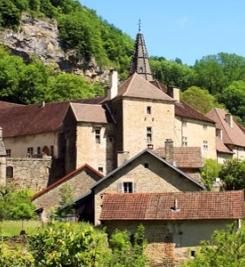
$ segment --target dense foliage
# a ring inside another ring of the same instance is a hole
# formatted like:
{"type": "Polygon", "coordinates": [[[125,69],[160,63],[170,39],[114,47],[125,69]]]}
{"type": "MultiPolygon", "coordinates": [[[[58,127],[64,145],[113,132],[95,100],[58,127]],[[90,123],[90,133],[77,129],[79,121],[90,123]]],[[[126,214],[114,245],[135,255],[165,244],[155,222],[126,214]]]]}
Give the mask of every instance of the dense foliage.
{"type": "Polygon", "coordinates": [[[218,164],[216,160],[208,159],[207,161],[206,159],[204,166],[201,171],[201,173],[202,179],[206,187],[210,190],[215,180],[215,178],[219,177],[223,182],[226,190],[232,190],[245,189],[245,160],[241,160],[233,159],[228,160],[222,165],[218,164]]]}
{"type": "Polygon", "coordinates": [[[227,190],[241,189],[245,189],[245,160],[241,161],[242,160],[233,159],[232,160],[226,161],[222,166],[221,170],[219,174],[220,177],[224,182],[227,190]]]}
{"type": "Polygon", "coordinates": [[[222,165],[218,164],[217,160],[209,159],[207,159],[201,171],[201,173],[202,179],[205,185],[208,190],[211,190],[212,186],[215,181],[219,176],[221,168],[221,166],[222,165]]]}
{"type": "Polygon", "coordinates": [[[77,56],[77,60],[83,60],[85,65],[94,57],[98,64],[105,66],[113,66],[118,68],[121,74],[125,77],[128,70],[133,47],[133,42],[131,38],[112,25],[98,17],[95,12],[81,5],[78,1],[72,0],[1,0],[0,7],[0,26],[5,27],[17,27],[20,20],[21,11],[28,11],[34,16],[45,16],[57,19],[61,42],[65,50],[68,49],[75,49],[77,56]]]}
{"type": "Polygon", "coordinates": [[[58,72],[51,67],[45,66],[41,61],[34,59],[28,64],[23,61],[23,59],[17,56],[10,55],[6,50],[0,47],[0,98],[3,100],[26,104],[44,101],[49,101],[64,100],[86,98],[103,94],[104,90],[102,86],[96,83],[92,84],[87,82],[83,77],[74,74],[58,72]]]}
{"type": "Polygon", "coordinates": [[[32,204],[31,199],[31,195],[29,191],[27,190],[18,190],[14,188],[10,187],[4,187],[0,188],[0,219],[2,220],[4,219],[9,220],[30,219],[34,217],[35,215],[35,206],[32,204]]]}
{"type": "Polygon", "coordinates": [[[245,245],[244,247],[245,241],[245,227],[243,226],[238,232],[236,227],[231,227],[225,231],[217,231],[213,236],[211,241],[203,243],[202,247],[194,260],[191,260],[184,265],[184,267],[219,267],[223,266],[223,267],[227,266],[232,267],[240,267],[245,266],[245,245]]]}

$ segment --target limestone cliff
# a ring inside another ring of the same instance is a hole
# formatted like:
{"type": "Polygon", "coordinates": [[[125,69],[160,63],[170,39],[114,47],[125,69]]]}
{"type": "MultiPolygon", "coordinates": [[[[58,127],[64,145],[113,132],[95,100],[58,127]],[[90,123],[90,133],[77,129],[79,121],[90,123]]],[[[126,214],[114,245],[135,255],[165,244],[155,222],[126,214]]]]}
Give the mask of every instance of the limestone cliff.
{"type": "Polygon", "coordinates": [[[27,61],[29,60],[31,56],[36,56],[42,60],[46,64],[57,64],[61,70],[82,74],[90,78],[102,81],[107,80],[108,71],[102,71],[96,64],[95,60],[92,59],[91,62],[85,64],[82,60],[78,61],[74,50],[64,51],[62,48],[59,39],[59,33],[56,21],[46,18],[39,19],[31,17],[29,14],[23,13],[21,20],[20,25],[17,31],[10,29],[6,29],[0,33],[0,42],[9,48],[13,54],[20,55],[27,61]]]}

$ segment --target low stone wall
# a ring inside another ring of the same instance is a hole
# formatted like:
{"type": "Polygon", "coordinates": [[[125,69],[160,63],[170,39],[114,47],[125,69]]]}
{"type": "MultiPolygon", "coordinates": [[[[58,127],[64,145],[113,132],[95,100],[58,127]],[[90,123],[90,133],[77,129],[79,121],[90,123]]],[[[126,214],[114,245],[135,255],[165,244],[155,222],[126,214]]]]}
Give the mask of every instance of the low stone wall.
{"type": "Polygon", "coordinates": [[[20,188],[29,188],[35,192],[39,191],[47,187],[48,183],[51,165],[51,156],[46,158],[7,158],[7,162],[6,167],[13,167],[13,177],[7,177],[6,184],[12,184],[20,188]]]}

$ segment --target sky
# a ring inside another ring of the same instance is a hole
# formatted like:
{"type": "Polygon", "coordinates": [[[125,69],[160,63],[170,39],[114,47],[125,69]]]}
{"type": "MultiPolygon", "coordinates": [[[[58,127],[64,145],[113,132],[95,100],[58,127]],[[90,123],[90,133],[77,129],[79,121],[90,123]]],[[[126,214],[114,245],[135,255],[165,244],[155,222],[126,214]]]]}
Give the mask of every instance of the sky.
{"type": "Polygon", "coordinates": [[[82,4],[96,11],[98,15],[134,38],[138,30],[138,22],[140,18],[142,22],[142,29],[148,49],[148,53],[152,56],[162,56],[168,59],[180,58],[186,64],[193,65],[196,60],[200,59],[204,56],[215,54],[220,52],[235,53],[245,57],[245,0],[140,0],[123,0],[119,1],[113,0],[79,0],[82,4]]]}

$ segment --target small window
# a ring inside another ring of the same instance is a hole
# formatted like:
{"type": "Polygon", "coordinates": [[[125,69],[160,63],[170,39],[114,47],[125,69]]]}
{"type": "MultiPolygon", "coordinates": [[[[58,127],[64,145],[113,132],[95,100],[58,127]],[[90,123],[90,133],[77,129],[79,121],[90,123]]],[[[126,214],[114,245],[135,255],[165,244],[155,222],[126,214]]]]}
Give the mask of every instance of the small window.
{"type": "Polygon", "coordinates": [[[196,251],[192,250],[191,251],[191,257],[195,257],[196,255],[196,251]]]}
{"type": "Polygon", "coordinates": [[[6,155],[7,157],[11,157],[11,149],[6,149],[6,155]]]}
{"type": "Polygon", "coordinates": [[[96,128],[95,131],[95,139],[97,144],[100,144],[101,142],[101,129],[100,128],[96,128]]]}
{"type": "Polygon", "coordinates": [[[182,127],[186,127],[187,126],[187,122],[186,121],[182,121],[182,127]]]}
{"type": "Polygon", "coordinates": [[[152,141],[152,127],[147,127],[146,130],[147,143],[151,143],[152,141]]]}
{"type": "Polygon", "coordinates": [[[144,163],[144,167],[147,168],[149,168],[149,163],[144,163]]]}
{"type": "Polygon", "coordinates": [[[188,146],[188,144],[187,137],[183,136],[182,139],[182,146],[188,146]]]}
{"type": "Polygon", "coordinates": [[[209,141],[205,140],[203,142],[203,148],[204,150],[208,150],[208,142],[209,141]]]}
{"type": "Polygon", "coordinates": [[[103,173],[103,167],[98,167],[98,171],[102,173],[103,173]]]}
{"type": "Polygon", "coordinates": [[[6,177],[9,178],[13,178],[13,167],[12,166],[8,166],[6,169],[6,177]]]}
{"type": "Polygon", "coordinates": [[[41,155],[41,147],[37,147],[37,155],[41,155]]]}
{"type": "Polygon", "coordinates": [[[33,147],[28,147],[27,150],[27,155],[28,157],[32,157],[33,155],[33,147]]]}
{"type": "Polygon", "coordinates": [[[133,183],[131,182],[123,182],[123,192],[126,193],[133,193],[133,183]]]}
{"type": "Polygon", "coordinates": [[[147,106],[146,112],[148,113],[146,114],[151,114],[152,112],[151,106],[147,106]]]}

